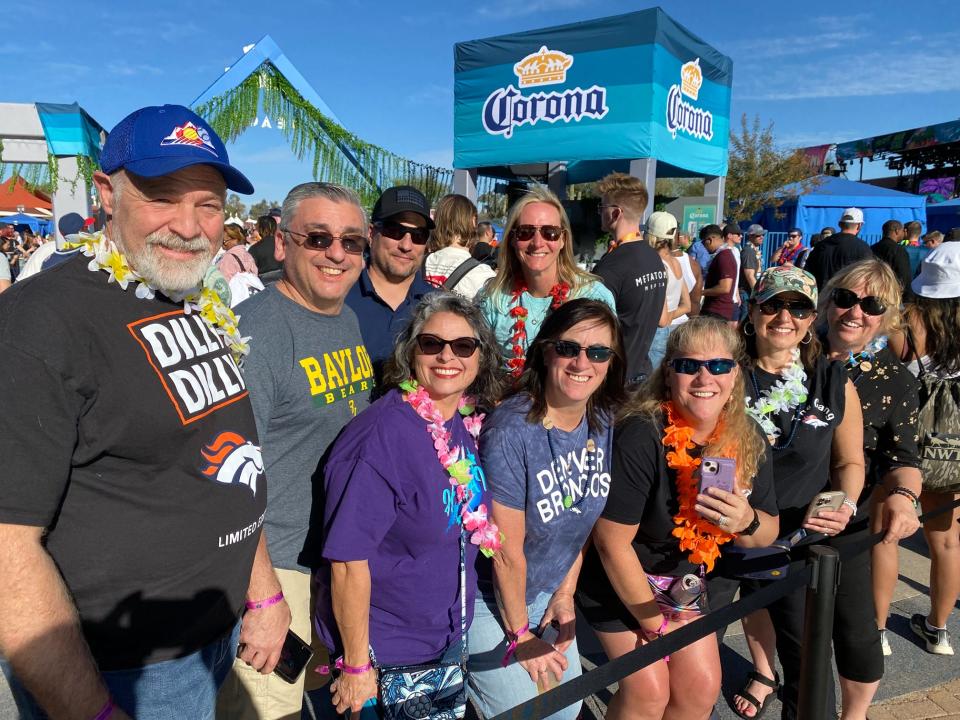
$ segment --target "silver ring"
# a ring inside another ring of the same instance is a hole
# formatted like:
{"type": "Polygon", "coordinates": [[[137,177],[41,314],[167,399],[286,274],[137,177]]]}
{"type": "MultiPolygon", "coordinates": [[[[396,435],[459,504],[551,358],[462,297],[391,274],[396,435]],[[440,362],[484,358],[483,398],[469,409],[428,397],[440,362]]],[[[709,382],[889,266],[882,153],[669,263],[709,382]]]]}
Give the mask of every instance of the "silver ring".
{"type": "Polygon", "coordinates": [[[723,528],[727,525],[729,521],[727,517],[723,514],[719,514],[717,521],[718,527],[723,528]]]}

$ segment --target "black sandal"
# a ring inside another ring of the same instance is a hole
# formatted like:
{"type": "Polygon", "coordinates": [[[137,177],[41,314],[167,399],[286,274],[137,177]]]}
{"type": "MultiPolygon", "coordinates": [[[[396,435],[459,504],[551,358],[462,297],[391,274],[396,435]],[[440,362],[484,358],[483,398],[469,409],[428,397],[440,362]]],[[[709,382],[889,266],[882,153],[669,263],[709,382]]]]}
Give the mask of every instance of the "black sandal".
{"type": "Polygon", "coordinates": [[[731,704],[731,708],[737,716],[746,720],[755,720],[760,719],[767,708],[767,701],[772,697],[776,697],[781,687],[779,675],[775,671],[773,680],[762,675],[755,671],[750,671],[747,675],[746,682],[740,692],[736,693],[737,694],[757,709],[754,715],[746,715],[737,709],[735,700],[731,704]],[[746,690],[752,681],[769,688],[773,691],[761,702],[746,690]]]}

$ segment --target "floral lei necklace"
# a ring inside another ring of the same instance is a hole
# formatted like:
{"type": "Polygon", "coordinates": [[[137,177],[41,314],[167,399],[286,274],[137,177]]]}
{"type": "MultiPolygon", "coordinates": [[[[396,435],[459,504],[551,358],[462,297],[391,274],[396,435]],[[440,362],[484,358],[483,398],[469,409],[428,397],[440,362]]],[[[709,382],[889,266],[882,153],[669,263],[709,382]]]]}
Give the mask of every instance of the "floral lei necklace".
{"type": "MultiPolygon", "coordinates": [[[[427,429],[432,438],[439,462],[449,475],[450,484],[455,488],[457,500],[460,505],[460,517],[464,528],[472,533],[471,543],[478,546],[481,553],[488,558],[492,557],[500,550],[503,536],[496,525],[488,520],[486,504],[480,504],[476,510],[471,512],[469,506],[473,493],[469,486],[473,478],[472,468],[477,464],[460,446],[450,449],[451,432],[446,429],[443,417],[426,390],[411,378],[400,384],[404,399],[420,417],[428,422],[427,429]]],[[[479,437],[484,414],[475,415],[475,398],[464,395],[459,400],[458,409],[466,429],[475,440],[479,437]]]]}
{"type": "MultiPolygon", "coordinates": [[[[95,234],[80,233],[79,242],[66,244],[70,248],[78,248],[88,257],[92,258],[88,264],[88,269],[95,272],[102,270],[108,272],[108,283],[115,282],[125,291],[130,283],[136,282],[135,296],[140,299],[154,299],[157,290],[144,279],[135,269],[131,268],[123,254],[101,231],[95,234]]],[[[243,359],[249,352],[248,338],[241,337],[237,324],[238,318],[222,300],[215,290],[209,287],[201,287],[175,298],[171,297],[175,302],[182,302],[186,316],[196,311],[208,327],[224,339],[238,365],[242,364],[243,359]]]]}
{"type": "Polygon", "coordinates": [[[800,351],[796,348],[793,352],[791,365],[781,373],[781,378],[768,390],[760,392],[754,376],[753,382],[757,400],[751,405],[751,397],[746,397],[747,413],[757,421],[772,446],[781,433],[780,429],[773,422],[771,415],[798,409],[807,399],[807,390],[805,384],[808,377],[800,360],[800,351]]]}
{"type": "MultiPolygon", "coordinates": [[[[513,355],[507,362],[511,375],[516,378],[522,374],[525,362],[525,347],[527,339],[526,326],[526,319],[528,315],[528,310],[522,306],[522,294],[528,291],[527,285],[519,280],[511,294],[511,299],[514,305],[508,314],[515,319],[510,337],[513,355]]],[[[569,284],[565,282],[555,283],[548,293],[552,298],[550,309],[555,310],[568,299],[570,288],[569,284]]]]}
{"type": "MultiPolygon", "coordinates": [[[[702,460],[689,455],[688,450],[696,447],[692,440],[694,429],[675,414],[671,401],[661,405],[667,418],[662,444],[670,449],[666,456],[668,467],[675,470],[679,505],[679,513],[672,518],[676,526],[671,534],[679,540],[679,549],[689,552],[688,560],[697,565],[704,564],[707,572],[712,571],[715,561],[720,555],[719,545],[729,542],[736,536],[722,530],[698,514],[695,508],[699,491],[695,471],[702,460]]],[[[721,432],[719,424],[711,441],[721,432]]]]}

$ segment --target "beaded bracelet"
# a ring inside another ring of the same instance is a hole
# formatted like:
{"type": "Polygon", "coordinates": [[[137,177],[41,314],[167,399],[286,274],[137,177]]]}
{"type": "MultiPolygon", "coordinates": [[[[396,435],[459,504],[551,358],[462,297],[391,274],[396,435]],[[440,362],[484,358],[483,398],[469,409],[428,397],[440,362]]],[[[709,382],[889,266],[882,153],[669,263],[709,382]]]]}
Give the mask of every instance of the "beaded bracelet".
{"type": "Polygon", "coordinates": [[[114,710],[116,707],[115,703],[112,697],[109,697],[104,705],[94,717],[93,720],[107,720],[112,715],[114,710]]]}
{"type": "Polygon", "coordinates": [[[266,608],[281,602],[285,597],[282,591],[269,598],[257,601],[247,601],[245,604],[246,609],[251,610],[256,610],[266,608]]]}
{"type": "Polygon", "coordinates": [[[889,491],[888,495],[901,495],[910,499],[913,505],[915,510],[919,511],[920,507],[919,499],[918,495],[908,488],[902,486],[898,486],[889,491]]]}
{"type": "Polygon", "coordinates": [[[502,662],[502,666],[505,667],[508,665],[511,658],[515,653],[518,644],[519,638],[528,632],[530,627],[528,622],[515,632],[507,631],[505,634],[506,638],[509,642],[502,662]]]}
{"type": "Polygon", "coordinates": [[[851,509],[852,513],[851,517],[855,517],[857,514],[857,510],[858,510],[856,502],[846,497],[843,501],[843,505],[845,505],[851,509]]]}

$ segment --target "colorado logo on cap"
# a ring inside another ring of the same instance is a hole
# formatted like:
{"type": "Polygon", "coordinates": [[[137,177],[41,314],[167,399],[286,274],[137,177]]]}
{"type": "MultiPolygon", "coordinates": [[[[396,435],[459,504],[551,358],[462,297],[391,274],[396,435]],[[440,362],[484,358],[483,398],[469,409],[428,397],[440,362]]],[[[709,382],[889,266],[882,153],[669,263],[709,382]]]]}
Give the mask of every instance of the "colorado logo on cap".
{"type": "Polygon", "coordinates": [[[176,145],[188,145],[206,150],[216,157],[218,157],[217,153],[211,141],[208,133],[204,128],[196,126],[193,122],[188,121],[183,125],[175,127],[171,133],[160,141],[161,146],[176,145]]]}

